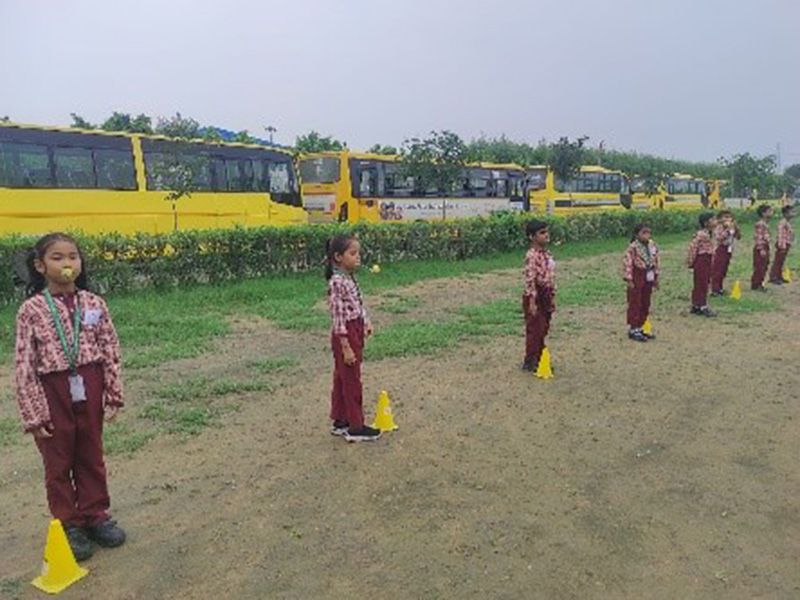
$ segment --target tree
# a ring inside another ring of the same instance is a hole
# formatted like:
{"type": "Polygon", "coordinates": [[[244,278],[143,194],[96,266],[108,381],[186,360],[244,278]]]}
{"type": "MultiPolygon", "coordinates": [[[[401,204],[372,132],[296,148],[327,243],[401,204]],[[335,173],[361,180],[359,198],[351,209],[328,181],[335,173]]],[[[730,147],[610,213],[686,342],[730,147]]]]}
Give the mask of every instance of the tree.
{"type": "Polygon", "coordinates": [[[248,144],[257,144],[258,142],[256,138],[250,135],[247,130],[242,130],[235,135],[232,140],[234,142],[248,144]]]}
{"type": "Polygon", "coordinates": [[[548,166],[553,172],[557,187],[562,186],[579,172],[581,166],[584,164],[586,152],[584,148],[584,143],[590,138],[583,136],[571,142],[568,137],[561,137],[558,142],[551,145],[548,160],[548,166]]]}
{"type": "Polygon", "coordinates": [[[175,116],[167,119],[159,118],[155,129],[155,133],[169,137],[180,139],[196,139],[202,137],[203,130],[198,122],[191,118],[184,118],[178,111],[175,116]]]}
{"type": "Polygon", "coordinates": [[[69,113],[73,120],[72,127],[84,129],[94,129],[97,127],[75,113],[69,113]]]}
{"type": "MultiPolygon", "coordinates": [[[[775,172],[776,166],[776,158],[772,154],[762,158],[757,158],[747,153],[735,155],[726,159],[721,159],[722,164],[727,168],[734,196],[745,197],[757,190],[762,198],[776,193],[776,188],[780,188],[781,182],[775,172]]],[[[778,196],[783,190],[777,192],[778,196]]]]}
{"type": "Polygon", "coordinates": [[[800,181],[800,164],[794,164],[784,169],[784,175],[791,177],[793,179],[800,181]]]}
{"type": "Polygon", "coordinates": [[[10,117],[6,115],[7,116],[3,116],[5,117],[0,118],[0,122],[10,122],[10,117]]]}
{"type": "Polygon", "coordinates": [[[422,193],[434,189],[439,196],[447,197],[465,177],[465,167],[467,160],[467,147],[458,135],[449,131],[432,131],[429,138],[425,139],[414,138],[404,141],[401,151],[403,170],[406,175],[414,178],[416,190],[422,193]]]}
{"type": "Polygon", "coordinates": [[[132,133],[153,134],[152,120],[149,116],[142,114],[132,118],[130,114],[114,111],[111,116],[103,122],[100,128],[107,131],[123,131],[132,133]]]}
{"type": "Polygon", "coordinates": [[[399,154],[399,150],[395,147],[390,145],[384,145],[376,144],[368,149],[369,153],[385,155],[395,155],[399,154]]]}
{"type": "Polygon", "coordinates": [[[310,133],[296,137],[295,148],[298,153],[308,153],[326,151],[339,151],[346,147],[344,143],[330,136],[321,136],[317,131],[311,131],[310,133]]]}

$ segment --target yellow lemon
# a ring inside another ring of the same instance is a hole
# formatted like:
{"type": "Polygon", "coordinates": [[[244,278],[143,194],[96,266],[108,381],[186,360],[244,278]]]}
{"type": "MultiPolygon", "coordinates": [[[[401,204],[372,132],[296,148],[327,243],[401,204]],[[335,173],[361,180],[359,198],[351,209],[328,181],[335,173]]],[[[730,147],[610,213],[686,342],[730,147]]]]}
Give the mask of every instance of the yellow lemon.
{"type": "Polygon", "coordinates": [[[74,269],[69,266],[65,266],[61,268],[61,275],[66,279],[70,280],[73,278],[74,274],[74,269]]]}
{"type": "Polygon", "coordinates": [[[374,264],[371,269],[371,272],[376,274],[379,273],[380,273],[380,267],[378,264],[374,264]]]}

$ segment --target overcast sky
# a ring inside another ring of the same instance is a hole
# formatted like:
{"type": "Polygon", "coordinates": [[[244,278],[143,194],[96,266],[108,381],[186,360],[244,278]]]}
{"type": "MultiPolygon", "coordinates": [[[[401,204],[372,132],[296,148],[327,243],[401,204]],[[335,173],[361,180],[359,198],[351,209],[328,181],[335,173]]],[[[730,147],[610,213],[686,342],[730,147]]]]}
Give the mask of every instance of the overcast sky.
{"type": "Polygon", "coordinates": [[[738,152],[772,153],[781,142],[784,165],[800,161],[800,0],[497,0],[477,2],[466,0],[158,0],[0,0],[0,115],[22,123],[68,125],[71,111],[98,122],[115,110],[166,117],[178,111],[200,122],[265,136],[263,126],[277,127],[276,142],[292,143],[295,136],[313,129],[336,137],[361,150],[375,143],[399,145],[406,138],[450,128],[466,139],[483,134],[533,142],[546,137],[589,135],[591,144],[698,160],[712,160],[738,152]]]}

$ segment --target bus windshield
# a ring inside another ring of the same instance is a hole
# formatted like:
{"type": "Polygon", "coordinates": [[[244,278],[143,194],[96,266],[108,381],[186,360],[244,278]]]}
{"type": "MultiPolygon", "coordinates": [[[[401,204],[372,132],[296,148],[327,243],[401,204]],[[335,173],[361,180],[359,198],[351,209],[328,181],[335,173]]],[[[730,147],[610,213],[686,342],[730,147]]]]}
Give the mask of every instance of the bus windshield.
{"type": "Polygon", "coordinates": [[[305,183],[327,184],[339,182],[340,176],[340,159],[336,158],[322,157],[304,159],[300,161],[300,172],[301,180],[305,183]]]}

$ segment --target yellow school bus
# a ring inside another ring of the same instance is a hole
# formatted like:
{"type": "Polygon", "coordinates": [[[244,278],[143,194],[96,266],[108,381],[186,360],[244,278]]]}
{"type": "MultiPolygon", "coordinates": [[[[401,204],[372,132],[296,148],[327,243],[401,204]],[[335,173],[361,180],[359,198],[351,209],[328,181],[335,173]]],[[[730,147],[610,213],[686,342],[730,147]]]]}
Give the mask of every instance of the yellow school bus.
{"type": "Polygon", "coordinates": [[[649,208],[640,202],[634,202],[630,192],[629,180],[622,172],[608,169],[598,166],[583,166],[578,173],[567,182],[557,180],[552,170],[545,166],[533,166],[526,169],[526,183],[530,212],[562,215],[586,212],[596,212],[625,210],[631,208],[649,208]]]}
{"type": "Polygon", "coordinates": [[[677,173],[667,179],[665,187],[663,190],[663,202],[662,207],[668,210],[695,210],[704,207],[713,208],[710,203],[707,193],[706,181],[689,175],[677,173]]]}
{"type": "Polygon", "coordinates": [[[439,190],[421,190],[412,177],[405,174],[400,156],[345,151],[312,153],[301,157],[299,164],[304,206],[311,222],[338,221],[342,222],[437,221],[488,215],[502,211],[526,209],[525,182],[525,171],[517,165],[482,163],[465,165],[463,180],[443,197],[439,190]]]}
{"type": "Polygon", "coordinates": [[[197,140],[181,141],[160,136],[0,123],[0,233],[42,234],[54,230],[81,230],[86,233],[115,232],[130,234],[137,232],[157,233],[178,230],[301,224],[308,221],[302,202],[292,155],[284,150],[248,144],[214,143],[197,140]],[[192,194],[172,202],[166,200],[169,184],[168,170],[179,165],[190,166],[192,194]]]}

